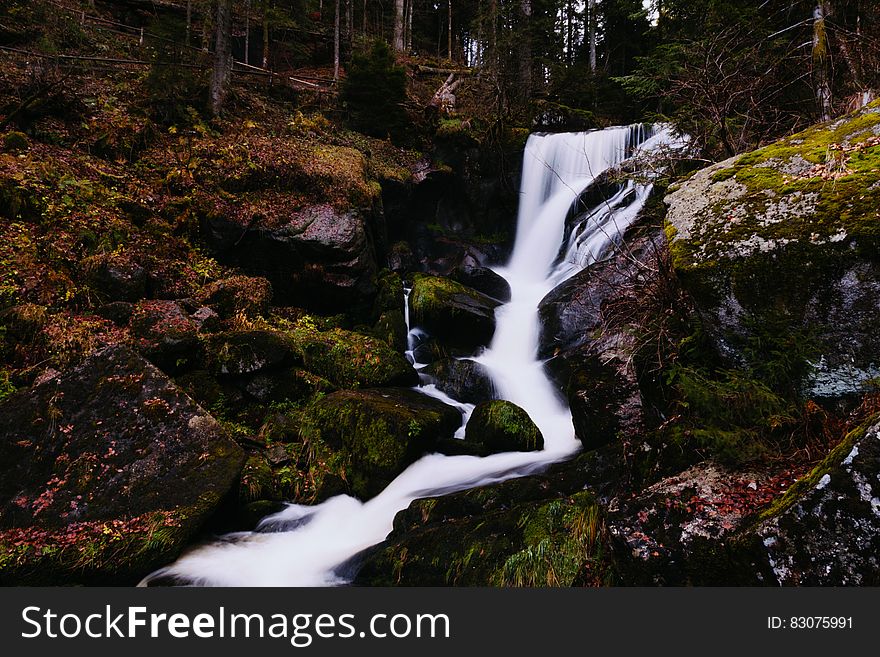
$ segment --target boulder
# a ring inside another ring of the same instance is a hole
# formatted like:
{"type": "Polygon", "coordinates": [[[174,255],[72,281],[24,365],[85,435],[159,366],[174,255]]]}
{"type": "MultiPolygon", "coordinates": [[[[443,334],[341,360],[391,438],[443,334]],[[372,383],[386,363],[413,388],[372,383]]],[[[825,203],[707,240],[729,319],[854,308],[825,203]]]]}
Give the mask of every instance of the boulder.
{"type": "Polygon", "coordinates": [[[503,400],[494,400],[476,405],[466,428],[465,443],[482,445],[486,453],[540,451],[544,446],[544,439],[539,429],[524,410],[511,402],[503,400]]]}
{"type": "Polygon", "coordinates": [[[862,392],[865,382],[880,375],[880,335],[875,329],[880,316],[880,265],[876,209],[880,203],[880,104],[874,102],[857,113],[789,137],[767,147],[699,171],[665,199],[669,206],[667,231],[675,269],[696,303],[705,327],[721,353],[734,365],[748,361],[757,340],[786,352],[789,358],[815,364],[798,373],[803,389],[812,397],[838,398],[862,392]]]}
{"type": "Polygon", "coordinates": [[[321,377],[301,369],[294,367],[275,372],[261,372],[249,377],[241,379],[238,384],[242,390],[262,404],[297,402],[310,397],[317,393],[329,393],[335,390],[335,386],[321,377]]]}
{"type": "Polygon", "coordinates": [[[659,229],[645,228],[643,219],[638,219],[625,237],[626,249],[589,266],[560,285],[546,296],[538,306],[542,327],[538,356],[549,359],[546,370],[569,402],[576,434],[586,449],[593,449],[617,440],[640,440],[652,415],[645,403],[644,384],[648,377],[640,376],[638,359],[634,358],[638,328],[633,326],[644,306],[655,301],[645,296],[653,294],[652,285],[662,268],[658,260],[663,251],[663,235],[659,229]]]}
{"type": "Polygon", "coordinates": [[[880,421],[876,418],[849,434],[822,462],[762,513],[760,523],[738,538],[736,546],[752,559],[739,561],[753,565],[753,569],[744,571],[756,581],[775,586],[880,586],[880,469],[880,421]]]}
{"type": "Polygon", "coordinates": [[[210,216],[202,222],[202,235],[220,261],[239,267],[251,275],[264,277],[271,282],[278,301],[287,305],[295,305],[326,314],[349,312],[355,316],[368,316],[376,293],[375,278],[377,270],[376,256],[363,216],[356,210],[340,211],[329,205],[316,205],[295,211],[266,227],[258,225],[244,226],[232,219],[221,215],[210,216]]]}
{"type": "Polygon", "coordinates": [[[261,277],[234,276],[208,284],[203,290],[199,298],[200,302],[209,305],[224,319],[232,318],[240,314],[246,317],[268,316],[270,303],[272,299],[272,287],[269,281],[261,277]]]}
{"type": "Polygon", "coordinates": [[[178,371],[192,365],[199,355],[198,327],[183,304],[177,301],[168,301],[157,300],[140,302],[134,307],[129,323],[130,332],[140,352],[157,367],[169,372],[178,371]]]}
{"type": "Polygon", "coordinates": [[[4,584],[69,584],[86,583],[131,584],[152,570],[174,559],[205,523],[238,478],[243,462],[242,450],[228,438],[217,422],[185,395],[166,376],[126,346],[109,346],[86,359],[79,367],[12,396],[0,408],[0,460],[4,465],[4,475],[0,481],[0,580],[4,584]]]}
{"type": "Polygon", "coordinates": [[[466,253],[461,262],[452,270],[450,277],[454,280],[502,302],[508,302],[511,297],[510,287],[506,279],[485,266],[471,253],[466,253]]]}
{"type": "Polygon", "coordinates": [[[234,331],[210,336],[206,341],[209,366],[214,374],[235,376],[251,374],[279,368],[294,360],[294,348],[287,336],[277,331],[261,330],[251,330],[247,331],[234,331]]]}
{"type": "Polygon", "coordinates": [[[438,339],[454,347],[473,350],[490,343],[495,330],[495,322],[494,311],[500,302],[450,279],[436,276],[415,275],[409,299],[411,318],[411,326],[422,328],[438,339]]]}
{"type": "Polygon", "coordinates": [[[88,257],[83,261],[82,266],[86,276],[87,283],[97,298],[104,302],[122,301],[133,302],[146,297],[148,276],[147,271],[139,264],[135,262],[125,255],[105,254],[88,257]]]}
{"type": "Polygon", "coordinates": [[[316,483],[316,495],[321,498],[340,492],[347,492],[366,500],[379,493],[410,464],[433,449],[439,440],[451,437],[461,423],[461,415],[458,410],[439,401],[410,389],[386,388],[381,389],[335,392],[316,402],[302,417],[302,434],[310,446],[309,478],[316,483]]]}
{"type": "Polygon", "coordinates": [[[494,387],[485,367],[473,360],[451,358],[435,362],[421,372],[429,376],[436,387],[457,401],[476,404],[490,400],[495,397],[494,387]]]}
{"type": "Polygon", "coordinates": [[[307,370],[325,378],[341,388],[396,386],[418,386],[418,375],[406,358],[391,347],[384,340],[341,329],[332,329],[328,331],[320,331],[311,324],[300,322],[292,335],[297,354],[307,370]]]}

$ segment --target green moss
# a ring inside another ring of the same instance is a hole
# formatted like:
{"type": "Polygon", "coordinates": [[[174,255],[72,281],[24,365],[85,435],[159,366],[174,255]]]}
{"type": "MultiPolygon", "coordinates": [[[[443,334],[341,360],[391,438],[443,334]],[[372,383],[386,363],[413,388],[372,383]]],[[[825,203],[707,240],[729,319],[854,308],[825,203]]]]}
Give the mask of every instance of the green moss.
{"type": "Polygon", "coordinates": [[[28,138],[24,133],[16,131],[6,133],[3,137],[3,150],[12,153],[16,153],[27,150],[30,145],[28,138]]]}
{"type": "Polygon", "coordinates": [[[341,329],[332,329],[328,331],[320,331],[312,320],[303,318],[297,322],[291,332],[294,348],[307,370],[325,378],[341,388],[351,388],[396,385],[416,385],[418,376],[405,358],[390,347],[388,343],[380,339],[341,329]]]}
{"type": "Polygon", "coordinates": [[[466,441],[483,444],[491,451],[531,451],[543,449],[544,441],[542,434],[526,412],[518,406],[506,400],[494,400],[480,404],[475,409],[467,426],[466,441]]]}

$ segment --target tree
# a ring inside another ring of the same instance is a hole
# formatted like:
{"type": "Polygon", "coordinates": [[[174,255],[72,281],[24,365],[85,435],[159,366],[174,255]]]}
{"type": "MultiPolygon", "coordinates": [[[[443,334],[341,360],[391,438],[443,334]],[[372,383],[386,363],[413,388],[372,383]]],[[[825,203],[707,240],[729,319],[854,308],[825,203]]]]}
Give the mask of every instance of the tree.
{"type": "Polygon", "coordinates": [[[812,55],[813,59],[816,99],[819,107],[821,119],[826,122],[832,118],[832,95],[828,72],[829,52],[828,34],[826,21],[831,12],[831,5],[828,1],[818,3],[814,10],[814,18],[812,55]]]}
{"type": "Polygon", "coordinates": [[[233,64],[231,36],[232,30],[232,0],[217,0],[215,48],[214,62],[210,86],[210,110],[212,115],[217,116],[221,113],[227,94],[233,64]]]}
{"type": "Polygon", "coordinates": [[[405,21],[404,0],[395,0],[394,29],[394,50],[397,52],[403,52],[405,48],[405,39],[404,35],[405,25],[405,21]]]}

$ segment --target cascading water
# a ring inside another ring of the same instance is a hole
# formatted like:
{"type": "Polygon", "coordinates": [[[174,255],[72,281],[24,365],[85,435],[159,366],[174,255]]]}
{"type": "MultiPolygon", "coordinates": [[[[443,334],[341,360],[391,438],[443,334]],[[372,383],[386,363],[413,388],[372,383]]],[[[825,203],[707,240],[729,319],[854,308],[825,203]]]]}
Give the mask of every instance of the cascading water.
{"type": "MultiPolygon", "coordinates": [[[[384,540],[391,530],[394,516],[416,498],[446,494],[530,474],[577,451],[579,444],[575,437],[570,412],[560,400],[536,356],[540,329],[537,308],[542,298],[560,282],[606,252],[622,234],[647,199],[651,184],[637,185],[587,214],[585,222],[572,232],[563,261],[556,263],[565,232],[565,223],[570,207],[599,174],[627,159],[641,143],[643,148],[671,141],[670,132],[633,126],[586,133],[531,136],[526,148],[516,241],[509,265],[495,270],[507,279],[511,288],[511,301],[496,311],[496,333],[488,350],[476,357],[489,371],[500,397],[524,407],[543,433],[546,448],[539,452],[498,454],[486,457],[427,455],[409,467],[378,496],[366,502],[342,495],[315,506],[292,505],[263,521],[257,531],[230,535],[215,543],[195,549],[146,579],[167,578],[195,585],[248,586],[322,586],[348,583],[339,568],[361,551],[384,540]]],[[[419,390],[460,408],[465,424],[473,407],[450,399],[430,384],[419,390]]]]}

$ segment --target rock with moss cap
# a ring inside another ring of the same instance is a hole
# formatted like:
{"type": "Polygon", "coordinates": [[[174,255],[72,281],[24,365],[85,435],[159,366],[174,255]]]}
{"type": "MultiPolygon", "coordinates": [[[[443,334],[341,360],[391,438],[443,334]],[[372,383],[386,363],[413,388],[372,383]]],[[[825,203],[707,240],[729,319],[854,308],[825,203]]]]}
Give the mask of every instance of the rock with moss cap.
{"type": "Polygon", "coordinates": [[[484,452],[488,454],[503,452],[527,451],[538,451],[544,448],[544,439],[539,429],[524,410],[511,402],[504,400],[494,400],[477,405],[467,425],[465,439],[467,443],[481,446],[484,452]]]}
{"type": "Polygon", "coordinates": [[[810,129],[762,149],[701,170],[666,199],[669,206],[667,228],[675,270],[695,299],[706,325],[720,350],[734,363],[743,361],[744,346],[757,335],[756,327],[779,326],[777,332],[808,332],[815,343],[802,355],[819,366],[804,382],[812,396],[838,397],[860,391],[863,382],[880,374],[880,336],[875,329],[880,316],[880,264],[877,257],[880,234],[880,103],[874,103],[857,113],[810,129]]]}
{"type": "Polygon", "coordinates": [[[207,353],[208,365],[215,374],[235,376],[255,374],[259,372],[276,370],[295,360],[294,348],[287,336],[279,331],[261,330],[247,330],[243,331],[233,331],[210,336],[205,341],[207,353]]]}
{"type": "Polygon", "coordinates": [[[210,306],[224,319],[231,318],[237,315],[243,315],[250,318],[258,316],[268,316],[270,303],[272,299],[272,287],[269,281],[261,277],[234,276],[211,283],[205,287],[199,298],[201,302],[210,306]]]}
{"type": "Polygon", "coordinates": [[[411,325],[424,329],[440,340],[452,346],[467,349],[475,349],[490,343],[495,331],[495,308],[500,305],[499,301],[453,280],[437,276],[415,275],[409,301],[411,313],[411,325]]]}
{"type": "Polygon", "coordinates": [[[303,441],[309,444],[308,479],[315,484],[315,494],[319,499],[344,491],[366,500],[379,493],[410,464],[433,449],[440,440],[450,438],[461,423],[461,416],[458,410],[437,400],[410,389],[385,388],[381,389],[336,392],[316,401],[303,415],[301,421],[303,441]]]}
{"type": "Polygon", "coordinates": [[[414,386],[418,384],[418,374],[402,354],[394,350],[385,340],[338,328],[321,332],[309,317],[298,322],[291,334],[295,350],[307,370],[327,379],[341,388],[396,386],[414,386]]]}
{"type": "Polygon", "coordinates": [[[243,463],[242,450],[228,438],[217,422],[177,388],[167,377],[126,346],[111,346],[89,357],[81,366],[14,395],[0,406],[0,459],[6,465],[0,487],[0,580],[4,584],[69,584],[85,583],[132,584],[154,569],[174,559],[201,528],[236,481],[243,463]]]}

